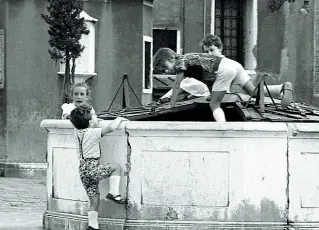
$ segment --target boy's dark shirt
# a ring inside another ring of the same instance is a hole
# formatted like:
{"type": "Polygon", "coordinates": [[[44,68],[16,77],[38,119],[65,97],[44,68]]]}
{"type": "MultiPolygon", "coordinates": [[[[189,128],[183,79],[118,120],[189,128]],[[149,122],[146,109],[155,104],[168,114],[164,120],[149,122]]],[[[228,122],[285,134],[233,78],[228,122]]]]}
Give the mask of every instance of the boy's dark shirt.
{"type": "Polygon", "coordinates": [[[215,73],[218,69],[220,62],[223,57],[202,53],[187,53],[189,54],[182,55],[178,55],[176,58],[176,63],[175,65],[176,73],[184,72],[184,76],[189,77],[191,77],[203,82],[209,86],[210,90],[216,78],[216,74],[215,73]]]}

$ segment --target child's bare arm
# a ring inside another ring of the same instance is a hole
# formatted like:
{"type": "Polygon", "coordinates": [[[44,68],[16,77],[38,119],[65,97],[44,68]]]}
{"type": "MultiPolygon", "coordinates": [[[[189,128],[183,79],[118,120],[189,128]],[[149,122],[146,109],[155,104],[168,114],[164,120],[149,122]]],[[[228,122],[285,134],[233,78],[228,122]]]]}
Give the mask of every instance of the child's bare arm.
{"type": "Polygon", "coordinates": [[[63,114],[62,117],[63,120],[71,118],[70,117],[70,115],[68,114],[63,114]]]}
{"type": "Polygon", "coordinates": [[[70,117],[71,111],[76,107],[72,104],[65,103],[61,106],[62,112],[62,119],[69,119],[70,117]]]}
{"type": "Polygon", "coordinates": [[[102,127],[101,134],[103,136],[114,131],[115,130],[119,127],[122,121],[127,121],[127,119],[120,117],[118,117],[112,121],[109,125],[102,127]]]}

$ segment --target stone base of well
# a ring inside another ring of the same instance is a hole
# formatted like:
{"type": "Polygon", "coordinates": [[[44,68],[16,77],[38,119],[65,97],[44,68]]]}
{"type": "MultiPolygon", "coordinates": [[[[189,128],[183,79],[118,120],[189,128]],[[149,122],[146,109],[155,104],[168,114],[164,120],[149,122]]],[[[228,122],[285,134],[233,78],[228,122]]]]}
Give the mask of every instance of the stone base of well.
{"type": "MultiPolygon", "coordinates": [[[[202,221],[170,221],[148,220],[129,220],[121,219],[103,218],[99,218],[99,230],[138,230],[142,229],[144,230],[163,229],[167,230],[172,229],[184,230],[213,229],[219,230],[224,229],[241,229],[268,230],[272,229],[285,230],[302,230],[319,229],[319,223],[293,223],[289,224],[282,222],[224,222],[202,221]]],[[[87,228],[87,217],[85,216],[68,214],[64,213],[46,212],[44,216],[44,229],[47,230],[79,230],[87,228]]]]}
{"type": "MultiPolygon", "coordinates": [[[[129,201],[127,206],[114,204],[101,198],[99,211],[100,229],[179,229],[255,229],[319,229],[319,183],[316,176],[319,172],[319,124],[251,122],[247,123],[241,122],[218,123],[212,122],[170,122],[130,121],[125,123],[117,130],[102,138],[102,153],[101,162],[118,162],[122,168],[120,191],[129,201]]],[[[44,120],[41,125],[48,130],[48,156],[47,189],[48,204],[44,219],[44,227],[48,230],[70,229],[85,230],[87,225],[88,200],[80,181],[72,126],[69,121],[55,120],[44,120]]],[[[100,182],[101,197],[105,196],[110,187],[107,179],[100,182]]]]}
{"type": "MultiPolygon", "coordinates": [[[[88,222],[87,216],[77,215],[65,213],[50,212],[46,212],[44,215],[43,224],[44,229],[47,230],[66,230],[64,229],[73,230],[83,230],[87,228],[88,222]]],[[[120,230],[124,229],[125,224],[125,220],[123,219],[100,218],[99,219],[99,229],[102,230],[120,230]]]]}

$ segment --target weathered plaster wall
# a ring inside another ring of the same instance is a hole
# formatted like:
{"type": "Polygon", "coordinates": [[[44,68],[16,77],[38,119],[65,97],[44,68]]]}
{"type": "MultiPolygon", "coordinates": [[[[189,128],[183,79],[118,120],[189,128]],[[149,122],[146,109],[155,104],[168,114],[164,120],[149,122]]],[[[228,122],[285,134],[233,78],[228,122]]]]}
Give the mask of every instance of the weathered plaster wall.
{"type": "Polygon", "coordinates": [[[258,0],[258,31],[257,54],[257,72],[265,72],[269,74],[268,83],[281,83],[285,81],[289,81],[293,83],[295,92],[295,100],[298,102],[312,103],[313,79],[313,61],[314,55],[313,36],[314,32],[313,27],[313,1],[310,1],[310,8],[308,16],[300,15],[299,11],[302,7],[303,1],[296,1],[292,3],[285,2],[281,8],[272,13],[268,6],[268,1],[258,0]]]}
{"type": "Polygon", "coordinates": [[[195,52],[202,52],[200,45],[200,42],[207,33],[210,33],[210,22],[211,10],[210,12],[211,6],[211,1],[203,1],[185,0],[184,3],[184,34],[183,32],[184,41],[183,45],[184,49],[184,53],[195,52]]]}
{"type": "Polygon", "coordinates": [[[153,21],[154,25],[157,26],[176,26],[182,28],[183,16],[183,12],[181,7],[183,1],[179,0],[154,0],[153,21]]]}
{"type": "Polygon", "coordinates": [[[173,28],[177,29],[181,31],[182,53],[197,52],[201,52],[201,47],[198,45],[205,34],[210,33],[211,19],[211,1],[177,0],[154,0],[154,11],[153,18],[154,26],[164,28],[173,28]]]}
{"type": "Polygon", "coordinates": [[[59,86],[59,79],[55,71],[54,63],[50,58],[48,54],[48,39],[47,28],[44,21],[41,19],[40,14],[45,12],[45,1],[39,0],[31,1],[6,1],[5,11],[6,51],[5,55],[6,59],[6,95],[5,99],[6,103],[6,116],[7,122],[5,136],[6,134],[6,153],[2,157],[11,162],[44,162],[46,155],[46,146],[45,132],[39,128],[39,123],[44,119],[49,117],[54,118],[59,114],[60,93],[59,86]]]}
{"type": "MultiPolygon", "coordinates": [[[[0,89],[0,162],[46,162],[46,139],[43,131],[39,126],[42,119],[49,118],[59,118],[61,113],[61,93],[62,77],[57,74],[58,68],[50,58],[48,52],[49,46],[48,41],[49,37],[47,33],[48,26],[41,17],[40,13],[46,13],[47,2],[40,0],[30,1],[26,0],[18,1],[0,0],[0,29],[4,28],[6,41],[5,50],[5,62],[6,76],[5,89],[0,89]]],[[[140,100],[142,95],[143,33],[151,35],[151,9],[143,10],[143,0],[104,1],[97,0],[95,1],[86,1],[85,8],[88,14],[99,20],[96,24],[96,76],[87,81],[92,88],[92,104],[97,112],[107,109],[121,82],[124,73],[128,73],[130,83],[140,100]]],[[[114,108],[121,105],[122,94],[117,98],[114,108]]],[[[138,104],[134,96],[130,94],[132,106],[138,104]]]]}
{"type": "Polygon", "coordinates": [[[318,188],[319,186],[317,178],[319,171],[318,167],[319,159],[318,149],[319,149],[318,135],[319,131],[317,124],[293,124],[288,124],[289,136],[288,149],[289,181],[289,220],[296,223],[305,222],[311,223],[308,225],[313,225],[313,229],[318,229],[318,226],[315,226],[319,219],[319,193],[318,188]]]}
{"type": "Polygon", "coordinates": [[[239,221],[284,222],[287,215],[287,196],[286,192],[287,184],[287,167],[286,162],[287,140],[286,125],[282,123],[228,123],[224,126],[220,123],[174,122],[159,122],[155,125],[148,122],[129,122],[126,127],[131,148],[130,162],[131,168],[128,190],[130,205],[128,219],[158,220],[198,221],[215,221],[226,222],[239,221]],[[272,145],[271,149],[265,147],[272,145]],[[175,212],[175,218],[171,216],[175,212]],[[276,157],[276,162],[272,161],[276,157]]]}
{"type": "MultiPolygon", "coordinates": [[[[141,101],[142,92],[143,40],[143,1],[131,0],[124,1],[115,1],[109,2],[99,1],[87,2],[85,8],[88,14],[100,20],[96,24],[96,68],[97,76],[91,80],[92,90],[93,106],[98,111],[107,109],[110,103],[121,83],[124,72],[128,74],[129,81],[141,101]]],[[[122,95],[120,92],[117,99],[113,108],[117,108],[121,105],[122,99],[122,95]]],[[[139,103],[131,93],[130,96],[132,105],[139,103]]],[[[151,25],[151,18],[149,22],[151,25]]]]}
{"type": "MultiPolygon", "coordinates": [[[[4,83],[2,87],[0,85],[0,159],[5,159],[6,153],[6,143],[5,139],[6,133],[6,106],[5,93],[4,83]]],[[[3,41],[5,38],[5,34],[4,36],[5,31],[5,15],[6,5],[4,0],[0,0],[0,30],[2,34],[0,34],[1,37],[2,35],[3,37],[3,41]]],[[[5,67],[5,51],[4,49],[5,47],[3,43],[3,49],[4,50],[0,50],[0,60],[3,64],[3,68],[5,67]]],[[[5,69],[1,69],[0,70],[1,72],[2,70],[2,77],[5,77],[5,69]]],[[[1,49],[1,45],[0,48],[1,49]]]]}
{"type": "Polygon", "coordinates": [[[143,35],[151,36],[152,38],[153,32],[153,7],[151,7],[148,5],[144,5],[143,8],[143,35]]]}

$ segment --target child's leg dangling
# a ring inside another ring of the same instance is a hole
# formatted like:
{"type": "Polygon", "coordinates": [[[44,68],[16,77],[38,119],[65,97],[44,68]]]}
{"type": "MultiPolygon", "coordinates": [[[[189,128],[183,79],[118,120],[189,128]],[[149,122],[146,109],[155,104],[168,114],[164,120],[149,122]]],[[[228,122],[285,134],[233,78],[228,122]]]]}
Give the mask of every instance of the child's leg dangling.
{"type": "Polygon", "coordinates": [[[90,203],[90,205],[88,213],[88,223],[89,227],[91,227],[95,229],[99,229],[98,222],[98,209],[100,201],[100,195],[98,194],[92,195],[94,196],[89,197],[90,203]]]}

